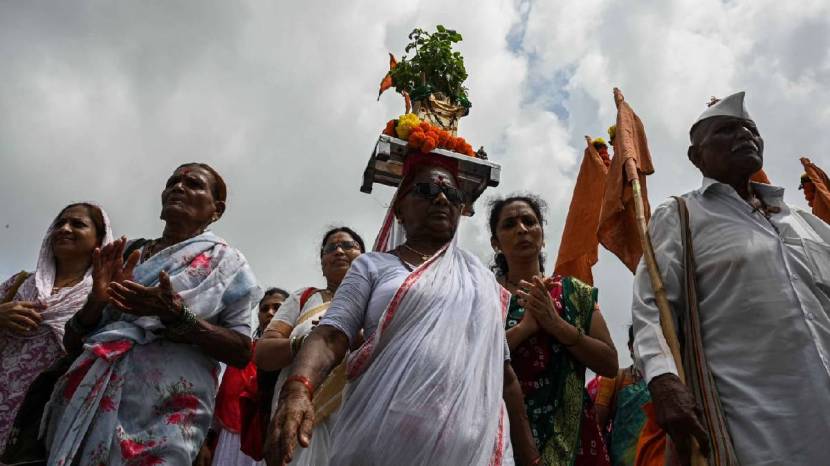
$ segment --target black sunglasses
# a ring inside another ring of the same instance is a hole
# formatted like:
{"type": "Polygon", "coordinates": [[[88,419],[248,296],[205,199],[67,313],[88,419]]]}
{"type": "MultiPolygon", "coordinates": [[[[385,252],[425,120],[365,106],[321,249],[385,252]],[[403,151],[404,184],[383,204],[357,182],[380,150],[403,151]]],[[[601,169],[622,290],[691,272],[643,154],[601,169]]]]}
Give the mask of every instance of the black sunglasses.
{"type": "Polygon", "coordinates": [[[464,195],[462,191],[451,186],[445,185],[438,185],[434,183],[415,183],[410,192],[424,199],[431,200],[435,199],[440,193],[443,193],[449,202],[456,205],[461,205],[464,201],[464,195]]]}
{"type": "Polygon", "coordinates": [[[327,244],[321,249],[323,254],[329,254],[334,252],[339,248],[343,250],[343,251],[347,251],[356,249],[360,249],[360,245],[355,241],[341,241],[327,244]]]}

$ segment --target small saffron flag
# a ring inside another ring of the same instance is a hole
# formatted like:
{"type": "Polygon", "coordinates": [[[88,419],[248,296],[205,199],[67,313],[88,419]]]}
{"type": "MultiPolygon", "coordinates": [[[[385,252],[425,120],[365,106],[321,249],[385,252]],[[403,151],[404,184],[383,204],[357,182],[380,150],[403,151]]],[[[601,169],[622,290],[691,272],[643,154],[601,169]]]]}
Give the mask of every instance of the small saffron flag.
{"type": "Polygon", "coordinates": [[[554,272],[560,275],[574,277],[588,284],[593,284],[592,267],[598,260],[598,241],[597,232],[608,170],[590,138],[586,136],[587,145],[574,187],[571,201],[560,244],[554,272]]]}
{"type": "Polygon", "coordinates": [[[618,111],[614,147],[614,154],[606,182],[598,232],[599,241],[608,250],[616,255],[633,273],[643,254],[635,212],[634,199],[631,183],[635,178],[639,180],[644,206],[646,221],[650,218],[650,207],[648,201],[646,185],[646,176],[652,174],[654,170],[648,146],[644,127],[640,119],[625,100],[620,90],[615,88],[613,93],[618,111]]]}
{"type": "Polygon", "coordinates": [[[803,157],[800,160],[804,168],[806,174],[812,187],[803,186],[804,191],[813,214],[830,224],[830,180],[825,172],[820,168],[811,162],[809,158],[803,157]]]}

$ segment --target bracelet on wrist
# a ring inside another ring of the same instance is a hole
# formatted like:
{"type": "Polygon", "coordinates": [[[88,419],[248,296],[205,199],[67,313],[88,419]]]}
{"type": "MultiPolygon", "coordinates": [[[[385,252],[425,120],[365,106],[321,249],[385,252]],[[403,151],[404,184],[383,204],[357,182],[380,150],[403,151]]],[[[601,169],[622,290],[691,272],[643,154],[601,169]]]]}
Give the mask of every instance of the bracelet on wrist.
{"type": "Polygon", "coordinates": [[[312,383],[307,377],[298,375],[294,375],[287,377],[285,382],[281,391],[284,391],[286,386],[290,382],[297,382],[303,385],[307,392],[309,400],[313,400],[313,397],[315,389],[312,383]]]}
{"type": "Polygon", "coordinates": [[[302,346],[307,335],[300,336],[294,336],[290,338],[290,352],[292,356],[296,356],[302,346]]]}
{"type": "Polygon", "coordinates": [[[197,326],[197,319],[196,315],[192,313],[186,305],[187,304],[182,303],[181,308],[182,309],[177,319],[173,322],[167,324],[165,332],[168,336],[179,337],[183,336],[191,332],[197,326]]]}
{"type": "Polygon", "coordinates": [[[542,456],[540,455],[529,463],[530,466],[534,466],[541,465],[542,463],[542,456]]]}

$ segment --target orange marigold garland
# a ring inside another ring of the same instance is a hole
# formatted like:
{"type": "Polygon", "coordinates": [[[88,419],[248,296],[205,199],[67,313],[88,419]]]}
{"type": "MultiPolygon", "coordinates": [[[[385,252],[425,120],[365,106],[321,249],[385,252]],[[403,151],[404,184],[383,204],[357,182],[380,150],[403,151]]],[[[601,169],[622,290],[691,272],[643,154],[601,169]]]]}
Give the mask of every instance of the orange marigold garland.
{"type": "MultiPolygon", "coordinates": [[[[463,137],[457,137],[446,131],[431,125],[428,122],[422,121],[416,126],[412,126],[407,138],[408,146],[424,153],[428,153],[437,148],[443,149],[467,155],[467,156],[476,157],[475,152],[470,144],[469,145],[463,137]]],[[[395,130],[400,120],[390,120],[382,133],[394,137],[398,137],[395,130]]]]}
{"type": "Polygon", "coordinates": [[[392,119],[388,121],[384,130],[382,134],[388,135],[391,136],[396,137],[395,130],[395,128],[397,124],[397,120],[392,119]]]}

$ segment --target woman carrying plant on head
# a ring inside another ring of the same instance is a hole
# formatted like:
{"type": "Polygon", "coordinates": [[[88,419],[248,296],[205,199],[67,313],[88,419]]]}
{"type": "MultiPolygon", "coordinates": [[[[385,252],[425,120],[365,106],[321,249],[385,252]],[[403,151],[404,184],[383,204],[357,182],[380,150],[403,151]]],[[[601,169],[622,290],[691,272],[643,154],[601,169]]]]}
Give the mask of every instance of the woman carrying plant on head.
{"type": "Polygon", "coordinates": [[[618,372],[617,354],[604,320],[597,307],[597,290],[573,278],[555,275],[547,279],[543,277],[544,215],[544,202],[535,196],[527,195],[497,200],[492,203],[489,220],[492,246],[496,252],[494,268],[500,282],[512,293],[507,320],[507,338],[511,352],[511,362],[520,382],[533,434],[545,465],[607,465],[609,460],[585,386],[585,367],[601,375],[613,377],[618,372]]]}
{"type": "Polygon", "coordinates": [[[305,341],[280,392],[273,434],[269,438],[267,459],[270,465],[284,464],[294,458],[297,444],[304,446],[311,442],[317,387],[363,332],[366,341],[348,356],[347,371],[349,382],[332,434],[330,465],[469,465],[514,464],[510,441],[512,435],[520,464],[531,464],[538,457],[524,415],[520,390],[510,366],[503,325],[507,295],[484,264],[455,244],[456,230],[466,196],[459,188],[456,162],[437,154],[408,154],[392,209],[406,233],[406,241],[394,250],[364,254],[354,261],[324,318],[305,341]]]}
{"type": "Polygon", "coordinates": [[[207,228],[221,217],[225,209],[226,186],[219,174],[208,165],[192,163],[179,166],[167,181],[161,197],[164,231],[158,239],[128,244],[122,238],[94,253],[92,290],[84,307],[69,321],[64,342],[68,348],[84,348],[67,373],[57,383],[43,418],[49,465],[86,465],[191,464],[200,448],[211,422],[220,362],[243,368],[251,358],[251,310],[262,294],[244,256],[207,228]],[[123,260],[125,247],[135,250],[123,260]]]}
{"type": "MultiPolygon", "coordinates": [[[[267,370],[282,369],[274,390],[278,394],[292,369],[295,357],[311,332],[329,308],[334,296],[353,261],[365,251],[363,239],[349,227],[338,227],[329,230],[324,234],[319,250],[323,276],[326,282],[325,288],[308,287],[298,290],[289,297],[271,321],[255,351],[255,361],[260,369],[267,370]]],[[[336,418],[336,411],[340,404],[341,392],[346,382],[345,367],[339,367],[325,382],[326,394],[318,393],[315,402],[315,425],[311,442],[308,446],[297,451],[292,464],[313,466],[327,463],[330,453],[330,433],[336,418]],[[322,403],[324,395],[328,400],[322,403]]],[[[274,427],[271,421],[268,435],[273,435],[274,427]]],[[[279,398],[274,395],[273,403],[274,409],[279,398]]]]}
{"type": "Polygon", "coordinates": [[[86,202],[66,206],[51,223],[42,242],[35,272],[31,274],[22,272],[13,276],[0,286],[0,371],[3,375],[0,379],[0,453],[4,450],[7,438],[18,410],[30,385],[38,375],[66,353],[63,346],[64,324],[83,306],[92,285],[91,268],[93,250],[112,242],[112,235],[108,218],[100,207],[86,202]]]}

